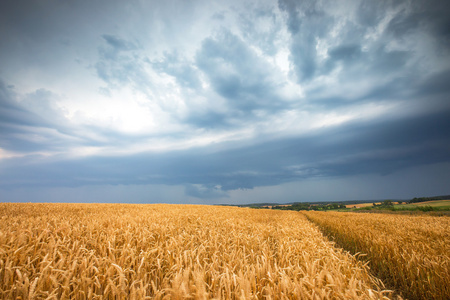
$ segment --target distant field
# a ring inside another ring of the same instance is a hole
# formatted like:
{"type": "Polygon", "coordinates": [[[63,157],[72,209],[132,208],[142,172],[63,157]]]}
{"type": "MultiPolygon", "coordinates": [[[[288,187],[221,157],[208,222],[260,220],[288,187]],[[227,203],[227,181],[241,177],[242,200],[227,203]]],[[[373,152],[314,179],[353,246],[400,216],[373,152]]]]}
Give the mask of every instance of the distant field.
{"type": "MultiPolygon", "coordinates": [[[[446,208],[450,208],[450,200],[433,200],[435,201],[416,202],[418,203],[406,204],[408,203],[399,204],[398,205],[396,201],[393,201],[395,207],[398,208],[410,208],[427,206],[436,207],[446,208]]],[[[372,202],[368,203],[362,203],[358,204],[346,205],[346,208],[356,208],[369,207],[374,206],[372,202]]],[[[381,202],[376,202],[377,205],[381,204],[381,202]]]]}
{"type": "Polygon", "coordinates": [[[389,299],[392,293],[384,290],[382,282],[371,274],[367,266],[326,239],[316,226],[307,220],[303,214],[292,211],[258,210],[246,208],[213,206],[169,205],[79,204],[22,204],[0,203],[0,299],[231,299],[389,299]]]}
{"type": "Polygon", "coordinates": [[[431,201],[421,202],[409,204],[403,204],[402,207],[409,207],[422,206],[441,207],[450,207],[450,200],[434,200],[436,201],[431,201]]]}
{"type": "MultiPolygon", "coordinates": [[[[346,208],[358,208],[370,206],[373,206],[373,203],[371,202],[369,203],[364,203],[356,204],[346,205],[346,208]]],[[[380,202],[375,203],[378,204],[380,204],[380,202]]]]}

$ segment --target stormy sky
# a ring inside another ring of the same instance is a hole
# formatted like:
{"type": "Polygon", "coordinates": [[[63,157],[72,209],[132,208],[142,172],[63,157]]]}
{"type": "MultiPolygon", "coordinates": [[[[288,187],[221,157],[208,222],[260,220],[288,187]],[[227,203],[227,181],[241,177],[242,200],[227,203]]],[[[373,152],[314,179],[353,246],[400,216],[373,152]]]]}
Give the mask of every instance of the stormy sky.
{"type": "Polygon", "coordinates": [[[359,199],[408,199],[413,197],[450,194],[450,2],[445,0],[301,1],[190,1],[48,0],[36,1],[6,0],[0,2],[0,201],[40,202],[229,203],[316,201],[333,201],[359,199]]]}

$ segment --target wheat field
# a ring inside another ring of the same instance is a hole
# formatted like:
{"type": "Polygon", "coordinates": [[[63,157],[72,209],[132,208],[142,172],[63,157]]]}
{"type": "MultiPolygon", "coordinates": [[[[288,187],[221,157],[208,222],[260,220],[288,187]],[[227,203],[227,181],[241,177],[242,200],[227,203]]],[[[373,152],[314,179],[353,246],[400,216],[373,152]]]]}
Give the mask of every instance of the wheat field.
{"type": "Polygon", "coordinates": [[[256,210],[233,207],[179,205],[85,204],[23,204],[1,203],[0,209],[0,294],[2,299],[389,299],[392,295],[390,291],[384,290],[383,284],[369,273],[367,267],[353,256],[336,247],[323,236],[318,228],[297,212],[287,211],[256,210]]]}
{"type": "Polygon", "coordinates": [[[372,269],[379,278],[383,278],[385,283],[401,292],[403,296],[409,299],[450,299],[450,218],[424,215],[405,215],[333,212],[312,212],[302,212],[314,222],[333,240],[346,249],[354,253],[360,252],[368,255],[364,258],[369,261],[372,269]]]}

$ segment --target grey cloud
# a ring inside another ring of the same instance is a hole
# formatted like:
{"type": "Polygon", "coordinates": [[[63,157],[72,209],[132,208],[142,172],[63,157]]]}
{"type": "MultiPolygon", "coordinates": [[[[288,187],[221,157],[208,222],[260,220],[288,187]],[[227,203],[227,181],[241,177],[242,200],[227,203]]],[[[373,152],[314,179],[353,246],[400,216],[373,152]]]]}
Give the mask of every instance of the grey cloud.
{"type": "Polygon", "coordinates": [[[387,82],[375,84],[364,93],[360,98],[356,100],[360,103],[365,102],[376,102],[380,104],[384,102],[385,103],[391,103],[397,99],[409,99],[412,101],[416,100],[414,96],[415,92],[413,88],[410,88],[417,80],[416,76],[412,76],[407,78],[400,76],[393,78],[387,82]]]}
{"type": "Polygon", "coordinates": [[[227,198],[229,197],[221,188],[220,186],[205,185],[199,184],[190,184],[186,186],[185,191],[185,195],[189,196],[202,199],[227,198]]]}
{"type": "Polygon", "coordinates": [[[29,39],[37,40],[48,35],[50,33],[54,33],[57,29],[52,27],[50,23],[45,21],[49,13],[46,7],[36,2],[24,1],[2,1],[0,7],[0,24],[2,24],[2,28],[7,28],[14,31],[14,32],[26,37],[28,42],[29,39]]]}
{"type": "Polygon", "coordinates": [[[230,116],[225,113],[221,113],[209,110],[204,111],[194,111],[190,112],[188,116],[182,120],[187,123],[201,128],[216,129],[230,129],[234,127],[233,123],[231,119],[234,116],[230,116]]]}
{"type": "Polygon", "coordinates": [[[223,12],[217,12],[216,14],[215,12],[211,18],[214,20],[218,20],[221,21],[225,20],[225,13],[223,12]]]}
{"type": "Polygon", "coordinates": [[[278,5],[280,9],[280,10],[284,11],[288,14],[287,26],[289,30],[292,34],[296,34],[300,30],[301,22],[299,18],[299,10],[295,1],[278,0],[278,5]]]}
{"type": "Polygon", "coordinates": [[[215,91],[227,100],[230,107],[248,115],[254,110],[259,109],[267,109],[276,110],[281,103],[275,101],[273,92],[276,88],[277,83],[272,81],[271,72],[275,71],[266,63],[258,58],[256,54],[240,39],[229,31],[223,30],[214,38],[209,38],[203,41],[201,48],[197,54],[196,61],[197,65],[207,77],[215,91]]]}
{"type": "Polygon", "coordinates": [[[397,38],[403,38],[404,35],[414,32],[419,26],[419,22],[420,20],[417,15],[413,15],[397,14],[389,23],[387,29],[390,32],[397,38]]]}
{"type": "Polygon", "coordinates": [[[139,48],[135,43],[126,40],[120,37],[112,35],[103,35],[102,38],[106,43],[102,44],[98,49],[99,58],[98,62],[94,66],[98,76],[100,78],[108,84],[108,88],[116,89],[127,85],[131,87],[147,94],[152,88],[152,83],[149,79],[149,77],[144,68],[147,58],[140,55],[139,48]]]}
{"type": "Polygon", "coordinates": [[[343,44],[332,48],[328,48],[328,54],[329,58],[320,66],[318,70],[320,74],[329,74],[332,70],[336,68],[337,63],[341,62],[347,67],[358,63],[361,59],[363,54],[362,54],[360,45],[350,44],[343,44]]]}
{"type": "MultiPolygon", "coordinates": [[[[374,48],[367,52],[362,52],[360,46],[356,45],[342,45],[330,50],[329,53],[331,62],[342,61],[348,66],[355,66],[352,68],[350,67],[343,70],[343,80],[350,80],[363,77],[366,78],[372,78],[374,86],[376,83],[376,79],[381,75],[390,77],[394,80],[398,76],[405,76],[405,69],[403,69],[411,55],[410,51],[394,50],[388,50],[384,45],[376,48],[374,48]]],[[[411,66],[411,72],[416,68],[411,66]]],[[[406,74],[409,76],[414,76],[414,74],[406,74]]]]}
{"type": "Polygon", "coordinates": [[[359,59],[342,60],[328,60],[326,64],[321,71],[326,73],[335,68],[340,63],[344,64],[340,74],[337,78],[337,84],[326,89],[321,85],[307,91],[308,104],[311,110],[329,110],[346,108],[349,110],[355,109],[358,105],[369,103],[375,103],[382,104],[383,102],[392,104],[397,101],[401,101],[408,98],[412,101],[419,101],[415,91],[416,84],[420,82],[420,73],[416,70],[412,69],[407,75],[399,70],[406,62],[408,55],[400,51],[392,52],[387,52],[381,51],[374,54],[369,58],[363,53],[359,55],[359,59]],[[367,84],[370,77],[370,85],[361,90],[360,83],[367,84]],[[375,63],[371,64],[370,61],[374,61],[379,58],[379,64],[375,63]],[[341,84],[346,86],[345,90],[339,88],[341,84]],[[326,91],[325,95],[321,94],[326,91]]]}
{"type": "Polygon", "coordinates": [[[99,13],[101,9],[104,12],[110,12],[121,7],[121,1],[108,1],[108,6],[104,6],[105,1],[99,1],[86,5],[85,1],[68,2],[64,1],[50,0],[44,3],[26,0],[17,0],[15,1],[2,1],[0,4],[0,22],[7,26],[8,30],[12,31],[24,37],[38,41],[46,40],[50,37],[58,36],[63,33],[67,34],[71,34],[81,27],[90,27],[92,23],[98,20],[105,20],[104,15],[99,13]]]}
{"type": "MultiPolygon", "coordinates": [[[[27,112],[14,100],[15,96],[13,89],[9,87],[0,79],[0,117],[1,115],[0,122],[3,123],[17,123],[22,124],[22,120],[25,121],[27,120],[27,112]]],[[[34,122],[30,123],[33,124],[34,122]]],[[[28,121],[31,122],[31,120],[28,121]]]]}
{"type": "Polygon", "coordinates": [[[295,40],[292,45],[291,50],[291,60],[293,61],[295,68],[297,77],[299,80],[301,82],[310,80],[315,75],[316,69],[316,57],[317,53],[316,48],[316,41],[313,35],[309,34],[307,36],[295,40]]]}
{"type": "Polygon", "coordinates": [[[68,121],[64,118],[64,111],[57,106],[57,103],[60,97],[49,90],[45,89],[39,89],[31,93],[26,94],[24,98],[21,102],[21,105],[29,111],[42,118],[49,124],[56,124],[60,126],[58,127],[63,127],[64,123],[68,121]]]}
{"type": "Polygon", "coordinates": [[[318,2],[314,1],[308,1],[298,2],[286,0],[280,0],[279,5],[280,9],[288,13],[287,27],[289,28],[292,38],[291,51],[290,58],[293,64],[295,73],[299,82],[306,82],[312,79],[316,73],[318,65],[317,58],[317,39],[325,36],[328,32],[335,21],[333,17],[326,13],[318,2]]]}
{"type": "Polygon", "coordinates": [[[391,77],[400,76],[410,76],[421,71],[415,61],[424,55],[441,55],[443,59],[448,61],[448,54],[440,44],[448,38],[450,19],[448,15],[448,8],[440,2],[430,8],[421,2],[410,4],[400,1],[374,1],[350,2],[358,5],[357,15],[361,18],[353,21],[350,16],[339,18],[332,14],[334,3],[330,2],[304,1],[300,2],[284,0],[279,0],[279,8],[287,14],[286,25],[290,31],[292,38],[290,59],[299,83],[308,83],[319,75],[326,75],[337,66],[338,60],[353,67],[345,67],[338,76],[346,81],[362,77],[375,79],[382,75],[391,77]],[[389,49],[390,43],[394,41],[401,44],[406,36],[419,48],[402,50],[389,49]],[[329,58],[324,62],[319,58],[317,47],[319,38],[327,41],[329,58]],[[386,29],[375,37],[374,32],[378,26],[388,14],[394,14],[386,29]],[[435,38],[432,45],[423,45],[426,41],[421,38],[425,31],[435,38]],[[362,42],[367,41],[367,37],[376,38],[362,48],[362,42]]]}
{"type": "Polygon", "coordinates": [[[19,105],[13,99],[14,95],[10,89],[0,79],[0,147],[7,150],[22,150],[30,148],[30,143],[19,137],[27,130],[23,130],[25,126],[38,126],[44,121],[29,112],[19,105]]]}
{"type": "Polygon", "coordinates": [[[91,58],[91,52],[97,43],[95,40],[97,31],[107,26],[105,15],[99,12],[106,13],[118,8],[118,4],[111,0],[106,8],[103,1],[88,4],[84,1],[57,1],[53,0],[42,2],[23,0],[16,1],[1,1],[0,6],[0,37],[2,41],[0,45],[0,62],[4,71],[14,75],[24,68],[57,76],[74,76],[74,73],[85,72],[73,66],[73,62],[78,59],[85,61],[91,58]]]}
{"type": "Polygon", "coordinates": [[[174,77],[177,81],[180,86],[190,88],[198,91],[202,89],[201,84],[199,77],[198,71],[194,68],[193,64],[188,61],[180,56],[176,50],[170,53],[166,52],[163,59],[161,60],[154,61],[151,63],[154,69],[158,71],[163,72],[174,77]]]}
{"type": "Polygon", "coordinates": [[[133,50],[137,48],[136,45],[119,37],[112,35],[105,34],[101,36],[112,48],[115,52],[133,50]]]}
{"type": "Polygon", "coordinates": [[[328,53],[331,58],[331,59],[335,60],[352,61],[358,58],[361,54],[361,47],[358,45],[341,45],[339,46],[332,48],[334,49],[329,49],[328,53]]]}
{"type": "Polygon", "coordinates": [[[443,71],[432,74],[428,77],[423,80],[416,88],[418,93],[422,96],[431,95],[442,95],[448,100],[447,96],[450,92],[449,77],[450,79],[450,69],[448,69],[443,71]]]}
{"type": "Polygon", "coordinates": [[[282,23],[279,17],[273,11],[274,7],[249,7],[245,12],[239,14],[239,24],[242,36],[246,42],[256,46],[264,53],[271,56],[276,55],[277,49],[276,43],[282,28],[282,23]]]}
{"type": "Polygon", "coordinates": [[[360,5],[358,7],[357,15],[359,23],[365,27],[374,27],[379,24],[379,23],[385,16],[385,15],[390,8],[398,2],[400,5],[400,1],[379,0],[381,1],[359,1],[360,5]]]}
{"type": "Polygon", "coordinates": [[[408,9],[400,11],[394,19],[389,23],[388,30],[391,32],[397,37],[402,37],[406,34],[410,34],[412,30],[422,30],[431,36],[436,38],[438,43],[442,46],[447,46],[450,41],[450,18],[449,14],[450,8],[448,1],[434,0],[429,1],[413,1],[408,9]]]}
{"type": "Polygon", "coordinates": [[[82,143],[85,138],[81,135],[76,133],[56,104],[58,96],[49,90],[39,89],[31,93],[24,95],[21,102],[16,101],[17,95],[0,80],[0,147],[7,150],[24,153],[39,151],[63,151],[68,147],[82,143]]]}
{"type": "Polygon", "coordinates": [[[39,140],[36,128],[41,128],[42,139],[49,134],[42,132],[42,129],[51,128],[52,120],[47,119],[32,112],[19,103],[15,100],[16,96],[12,90],[6,86],[4,82],[0,80],[0,146],[6,150],[15,151],[32,151],[46,149],[49,145],[38,144],[38,142],[27,139],[27,137],[34,136],[39,140]]]}

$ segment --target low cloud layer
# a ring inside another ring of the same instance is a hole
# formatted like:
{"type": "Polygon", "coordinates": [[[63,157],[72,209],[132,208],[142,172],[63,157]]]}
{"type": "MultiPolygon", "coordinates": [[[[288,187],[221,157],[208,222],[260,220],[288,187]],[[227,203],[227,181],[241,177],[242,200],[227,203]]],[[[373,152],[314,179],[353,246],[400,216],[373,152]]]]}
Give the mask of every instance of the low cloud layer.
{"type": "MultiPolygon", "coordinates": [[[[188,5],[180,0],[157,3],[99,1],[95,3],[50,1],[45,3],[5,2],[0,5],[0,63],[3,67],[0,71],[0,189],[18,192],[23,189],[83,189],[85,198],[90,186],[110,189],[114,186],[135,187],[135,198],[145,193],[139,186],[158,186],[151,191],[157,202],[178,202],[165,198],[176,194],[162,191],[176,190],[180,201],[212,203],[245,201],[241,193],[247,191],[250,198],[245,202],[255,202],[259,191],[272,188],[274,201],[283,202],[281,188],[296,184],[307,194],[317,189],[317,183],[339,182],[348,187],[350,178],[378,176],[395,176],[410,169],[424,169],[423,178],[411,176],[411,186],[430,177],[429,171],[439,169],[443,176],[449,175],[450,147],[450,92],[448,81],[450,70],[450,5],[443,1],[343,1],[285,1],[245,2],[217,4],[199,1],[188,5]]],[[[336,199],[355,196],[344,189],[327,192],[336,199]]],[[[402,185],[399,194],[409,195],[408,186],[402,185]]],[[[442,192],[446,187],[435,186],[436,192],[442,192]]]]}

